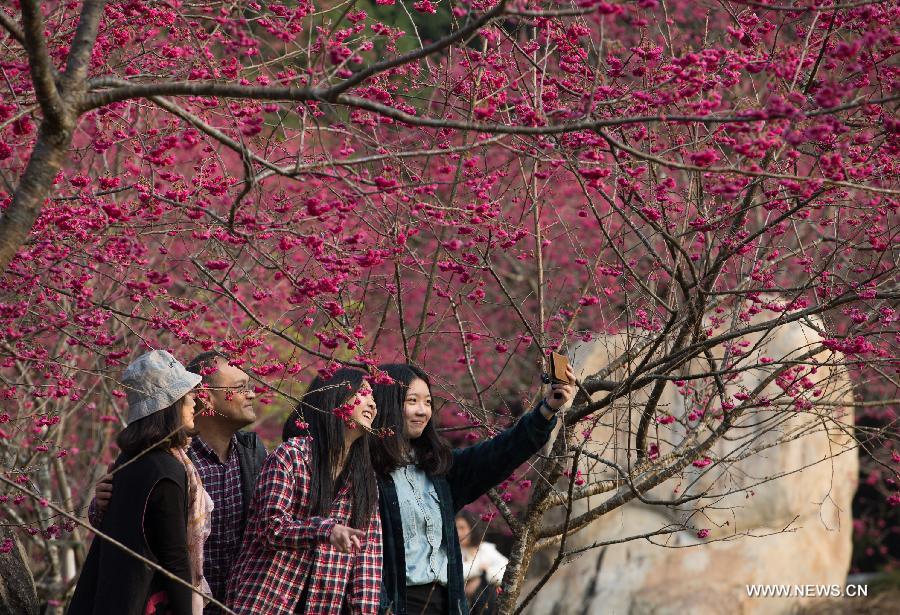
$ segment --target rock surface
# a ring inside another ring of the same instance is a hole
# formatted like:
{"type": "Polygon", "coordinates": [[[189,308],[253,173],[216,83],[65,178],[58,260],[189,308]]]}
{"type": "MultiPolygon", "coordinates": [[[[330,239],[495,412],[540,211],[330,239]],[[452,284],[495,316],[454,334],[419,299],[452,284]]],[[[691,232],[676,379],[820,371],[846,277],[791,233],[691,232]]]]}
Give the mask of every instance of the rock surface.
{"type": "MultiPolygon", "coordinates": [[[[528,609],[531,614],[579,615],[596,613],[630,615],[749,613],[787,613],[803,599],[748,597],[748,584],[807,585],[844,585],[850,561],[852,531],[851,502],[857,486],[858,462],[852,434],[852,390],[846,374],[823,365],[833,358],[827,353],[814,357],[822,364],[814,374],[804,371],[803,398],[813,402],[812,407],[775,406],[746,413],[708,455],[716,462],[706,468],[692,467],[650,491],[650,498],[662,500],[685,494],[710,495],[680,507],[644,504],[636,500],[604,516],[570,538],[566,549],[576,549],[602,541],[644,534],[672,526],[693,528],[653,538],[654,544],[644,539],[588,550],[560,568],[528,609]],[[709,531],[705,539],[697,538],[701,528],[709,531]]],[[[648,391],[642,391],[610,410],[592,430],[590,451],[624,466],[636,463],[631,446],[648,391]]],[[[799,357],[820,339],[814,329],[797,324],[781,327],[765,338],[761,333],[748,336],[746,364],[756,364],[761,356],[777,361],[799,357]]],[[[626,342],[622,336],[610,336],[575,348],[569,357],[580,376],[594,373],[623,352],[626,342]]],[[[687,436],[687,421],[655,426],[652,434],[662,457],[687,436]]],[[[659,404],[659,412],[681,418],[696,408],[669,383],[659,404]]],[[[750,390],[771,373],[766,365],[743,373],[741,385],[750,390]]],[[[599,466],[581,465],[590,481],[615,477],[614,473],[599,466]]],[[[602,494],[575,504],[573,517],[610,496],[602,494]]],[[[773,400],[784,391],[773,382],[764,392],[773,400]]],[[[542,557],[532,564],[530,583],[541,573],[542,557]]],[[[683,374],[696,373],[707,366],[692,363],[683,374]]],[[[726,387],[729,395],[740,392],[741,386],[734,382],[726,387]]],[[[560,521],[561,511],[548,513],[549,521],[560,521]]]]}

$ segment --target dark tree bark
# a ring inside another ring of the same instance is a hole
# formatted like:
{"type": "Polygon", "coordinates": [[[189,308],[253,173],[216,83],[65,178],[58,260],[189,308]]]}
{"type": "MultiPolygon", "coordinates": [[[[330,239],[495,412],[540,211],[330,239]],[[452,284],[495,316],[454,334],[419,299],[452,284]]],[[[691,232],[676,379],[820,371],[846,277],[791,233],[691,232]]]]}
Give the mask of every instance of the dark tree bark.
{"type": "Polygon", "coordinates": [[[13,533],[6,527],[0,527],[0,542],[4,542],[8,538],[13,541],[13,549],[7,553],[0,553],[0,615],[36,615],[40,611],[32,574],[26,562],[26,555],[20,543],[13,533]]]}

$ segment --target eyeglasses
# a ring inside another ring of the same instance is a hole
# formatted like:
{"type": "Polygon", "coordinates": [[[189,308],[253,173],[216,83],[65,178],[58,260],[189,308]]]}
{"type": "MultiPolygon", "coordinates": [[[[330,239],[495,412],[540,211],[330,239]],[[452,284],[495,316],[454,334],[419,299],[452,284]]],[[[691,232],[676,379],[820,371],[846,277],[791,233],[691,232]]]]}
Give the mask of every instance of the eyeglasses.
{"type": "Polygon", "coordinates": [[[245,396],[249,394],[255,394],[255,387],[249,384],[245,385],[238,385],[230,387],[214,386],[206,387],[206,390],[211,391],[224,391],[231,394],[240,394],[245,396]]]}

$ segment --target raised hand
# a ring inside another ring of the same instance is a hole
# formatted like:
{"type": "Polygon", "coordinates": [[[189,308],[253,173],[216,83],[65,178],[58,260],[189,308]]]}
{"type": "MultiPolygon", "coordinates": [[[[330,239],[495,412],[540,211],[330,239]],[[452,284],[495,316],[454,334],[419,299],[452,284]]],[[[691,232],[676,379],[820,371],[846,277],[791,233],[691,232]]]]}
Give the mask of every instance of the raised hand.
{"type": "Polygon", "coordinates": [[[566,376],[571,384],[552,384],[544,399],[545,405],[549,407],[550,412],[555,412],[573,398],[576,389],[575,384],[575,375],[570,365],[566,371],[566,376]]]}

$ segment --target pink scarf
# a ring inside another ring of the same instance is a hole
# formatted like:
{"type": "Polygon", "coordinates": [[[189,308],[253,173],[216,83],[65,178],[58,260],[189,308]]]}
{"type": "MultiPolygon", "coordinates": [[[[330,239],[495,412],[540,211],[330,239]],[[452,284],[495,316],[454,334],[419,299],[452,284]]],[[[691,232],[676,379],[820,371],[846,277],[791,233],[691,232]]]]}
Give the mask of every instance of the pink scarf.
{"type": "MultiPolygon", "coordinates": [[[[210,595],[211,590],[203,574],[203,552],[204,544],[211,530],[211,515],[213,508],[213,502],[204,488],[197,471],[183,449],[175,448],[170,451],[184,466],[187,474],[189,499],[187,533],[188,551],[194,586],[204,594],[210,595]]],[[[207,599],[195,592],[193,596],[192,607],[193,615],[201,615],[207,599]]]]}

